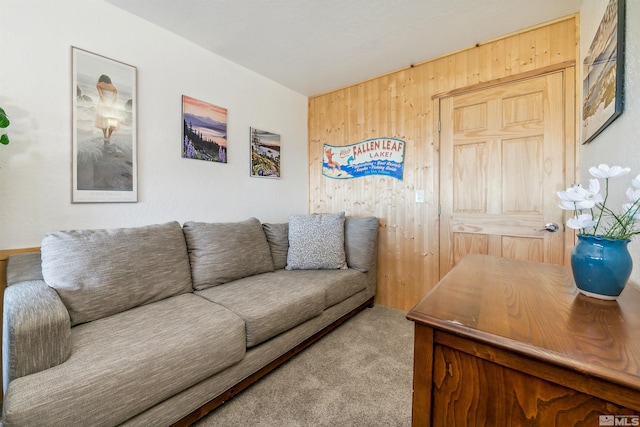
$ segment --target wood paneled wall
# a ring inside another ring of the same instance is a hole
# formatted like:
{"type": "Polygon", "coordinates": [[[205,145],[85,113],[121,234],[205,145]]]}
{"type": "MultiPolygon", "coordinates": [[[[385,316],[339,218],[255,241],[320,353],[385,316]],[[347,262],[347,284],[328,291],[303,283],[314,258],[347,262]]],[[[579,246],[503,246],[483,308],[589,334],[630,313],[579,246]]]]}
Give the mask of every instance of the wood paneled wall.
{"type": "Polygon", "coordinates": [[[378,217],[380,222],[377,303],[404,310],[412,308],[439,280],[438,229],[438,129],[434,97],[463,88],[531,74],[555,65],[571,63],[577,59],[579,29],[576,15],[562,19],[415,65],[384,76],[311,98],[309,102],[309,139],[310,213],[344,211],[349,215],[378,217]],[[397,138],[406,141],[403,181],[381,176],[371,176],[347,180],[336,180],[322,176],[323,144],[342,146],[377,137],[397,138]],[[415,203],[415,190],[424,190],[425,203],[415,203]]]}

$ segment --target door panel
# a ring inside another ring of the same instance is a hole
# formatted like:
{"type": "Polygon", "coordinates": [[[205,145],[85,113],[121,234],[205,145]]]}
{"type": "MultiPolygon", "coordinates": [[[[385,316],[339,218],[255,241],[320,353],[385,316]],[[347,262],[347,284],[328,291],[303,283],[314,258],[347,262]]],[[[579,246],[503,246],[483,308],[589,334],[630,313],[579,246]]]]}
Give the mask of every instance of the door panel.
{"type": "Polygon", "coordinates": [[[441,188],[440,277],[468,253],[483,253],[510,258],[564,264],[563,212],[558,208],[556,192],[566,187],[564,178],[565,152],[565,110],[562,72],[556,73],[441,99],[440,103],[441,123],[441,188]],[[560,230],[554,233],[544,230],[545,223],[558,223],[560,230]]]}

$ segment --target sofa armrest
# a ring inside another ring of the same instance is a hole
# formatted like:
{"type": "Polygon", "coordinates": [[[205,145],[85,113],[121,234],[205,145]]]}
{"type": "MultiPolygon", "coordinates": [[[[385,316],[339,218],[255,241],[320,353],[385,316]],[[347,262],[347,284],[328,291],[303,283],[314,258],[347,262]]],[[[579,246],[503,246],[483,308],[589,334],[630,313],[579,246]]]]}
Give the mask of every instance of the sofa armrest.
{"type": "Polygon", "coordinates": [[[60,364],[68,359],[71,352],[70,331],[70,318],[67,310],[55,291],[42,280],[32,280],[11,285],[5,289],[4,298],[2,350],[3,388],[5,392],[10,381],[29,374],[41,371],[60,364]]]}

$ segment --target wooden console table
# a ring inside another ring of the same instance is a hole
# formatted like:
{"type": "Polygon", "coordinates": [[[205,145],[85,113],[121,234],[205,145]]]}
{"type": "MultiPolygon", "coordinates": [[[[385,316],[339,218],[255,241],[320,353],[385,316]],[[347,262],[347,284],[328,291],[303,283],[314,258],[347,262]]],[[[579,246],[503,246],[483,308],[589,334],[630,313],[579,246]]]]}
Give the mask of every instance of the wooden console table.
{"type": "Polygon", "coordinates": [[[415,322],[413,426],[593,426],[608,425],[604,415],[615,416],[616,425],[638,425],[640,410],[640,291],[629,283],[617,301],[601,301],[578,294],[569,267],[511,260],[484,255],[469,255],[447,274],[432,291],[408,313],[407,318],[415,322]]]}

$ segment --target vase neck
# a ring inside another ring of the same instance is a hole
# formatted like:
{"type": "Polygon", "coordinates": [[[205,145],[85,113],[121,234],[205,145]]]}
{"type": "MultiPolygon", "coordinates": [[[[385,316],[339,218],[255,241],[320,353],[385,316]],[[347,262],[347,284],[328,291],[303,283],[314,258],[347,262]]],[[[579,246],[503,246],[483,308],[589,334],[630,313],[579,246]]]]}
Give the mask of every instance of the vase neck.
{"type": "Polygon", "coordinates": [[[626,245],[632,240],[628,239],[612,239],[603,237],[599,235],[592,235],[578,234],[578,239],[587,242],[595,243],[597,242],[601,243],[616,244],[622,244],[626,245]]]}

